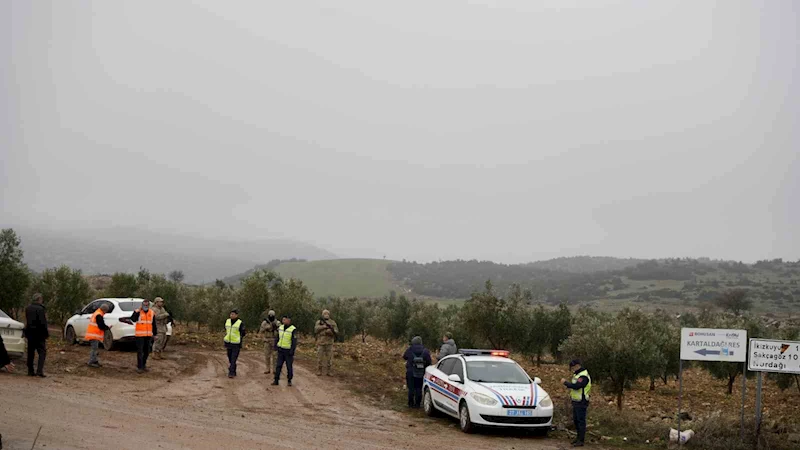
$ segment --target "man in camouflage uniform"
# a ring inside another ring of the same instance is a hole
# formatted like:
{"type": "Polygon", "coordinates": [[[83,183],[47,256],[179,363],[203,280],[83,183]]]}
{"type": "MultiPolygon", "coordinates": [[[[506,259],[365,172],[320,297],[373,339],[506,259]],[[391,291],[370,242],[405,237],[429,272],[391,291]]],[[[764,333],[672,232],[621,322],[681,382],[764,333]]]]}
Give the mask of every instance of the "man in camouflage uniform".
{"type": "Polygon", "coordinates": [[[156,305],[152,308],[154,315],[154,319],[156,323],[156,336],[153,350],[154,352],[153,359],[163,359],[162,352],[166,344],[167,321],[169,321],[170,315],[166,310],[163,299],[160,297],[156,297],[154,301],[156,305]]]}
{"type": "Polygon", "coordinates": [[[271,368],[274,367],[274,349],[280,324],[276,319],[274,310],[269,310],[267,317],[263,318],[258,334],[263,336],[265,343],[265,355],[266,369],[264,374],[271,374],[271,368]]]}
{"type": "Polygon", "coordinates": [[[315,324],[315,332],[318,355],[318,368],[317,375],[321,376],[325,366],[327,376],[332,376],[331,367],[332,367],[333,347],[334,342],[338,334],[338,328],[336,322],[330,318],[330,312],[323,309],[322,316],[315,324]]]}

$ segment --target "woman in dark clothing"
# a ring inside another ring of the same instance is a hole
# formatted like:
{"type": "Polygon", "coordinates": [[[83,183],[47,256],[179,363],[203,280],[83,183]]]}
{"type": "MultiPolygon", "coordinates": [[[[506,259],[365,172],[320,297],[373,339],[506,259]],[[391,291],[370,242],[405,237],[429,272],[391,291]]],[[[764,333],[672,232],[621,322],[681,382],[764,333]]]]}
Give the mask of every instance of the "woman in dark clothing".
{"type": "Polygon", "coordinates": [[[403,357],[406,361],[406,375],[408,394],[408,408],[418,408],[421,406],[423,381],[426,367],[432,364],[431,356],[429,351],[423,347],[421,336],[416,336],[411,340],[411,345],[405,352],[403,357]]]}

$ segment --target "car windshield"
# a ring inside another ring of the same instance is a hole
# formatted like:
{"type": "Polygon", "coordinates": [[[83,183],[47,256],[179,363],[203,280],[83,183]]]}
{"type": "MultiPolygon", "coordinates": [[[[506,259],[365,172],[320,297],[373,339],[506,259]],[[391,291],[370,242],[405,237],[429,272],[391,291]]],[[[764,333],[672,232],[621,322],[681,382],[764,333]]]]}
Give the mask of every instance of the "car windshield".
{"type": "Polygon", "coordinates": [[[119,302],[119,306],[121,310],[126,312],[130,312],[134,311],[140,307],[142,303],[141,301],[127,301],[123,302],[119,302]]]}
{"type": "Polygon", "coordinates": [[[10,318],[6,313],[1,310],[0,311],[0,318],[7,318],[11,319],[10,318]]]}
{"type": "Polygon", "coordinates": [[[466,365],[467,369],[467,376],[470,380],[478,382],[496,383],[531,384],[530,379],[524,371],[515,362],[487,361],[468,361],[466,365]]]}

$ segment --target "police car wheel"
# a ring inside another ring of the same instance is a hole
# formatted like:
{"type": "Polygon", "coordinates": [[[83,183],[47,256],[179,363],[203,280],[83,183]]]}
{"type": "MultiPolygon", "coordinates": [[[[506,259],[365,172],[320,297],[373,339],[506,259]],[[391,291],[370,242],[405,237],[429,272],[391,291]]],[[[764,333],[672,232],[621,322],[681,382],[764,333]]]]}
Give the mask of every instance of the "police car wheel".
{"type": "Polygon", "coordinates": [[[429,389],[425,389],[423,396],[423,406],[425,414],[430,417],[434,417],[437,415],[437,411],[434,406],[431,393],[429,389]]]}
{"type": "Polygon", "coordinates": [[[466,433],[472,433],[474,427],[471,420],[467,403],[463,401],[459,409],[459,422],[461,430],[466,433]]]}

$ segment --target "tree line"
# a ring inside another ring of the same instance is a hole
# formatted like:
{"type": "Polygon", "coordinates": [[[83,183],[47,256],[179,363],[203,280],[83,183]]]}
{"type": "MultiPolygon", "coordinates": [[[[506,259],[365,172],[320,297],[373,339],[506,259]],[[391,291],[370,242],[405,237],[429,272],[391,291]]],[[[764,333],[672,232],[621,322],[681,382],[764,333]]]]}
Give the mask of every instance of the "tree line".
{"type": "MultiPolygon", "coordinates": [[[[562,361],[564,357],[581,358],[600,387],[606,392],[616,396],[618,406],[622,407],[625,391],[639,380],[649,381],[651,389],[677,376],[681,327],[736,328],[748,329],[748,336],[797,340],[800,336],[798,328],[769,328],[758,318],[746,313],[752,305],[746,290],[733,289],[716,298],[714,308],[706,308],[699,314],[671,315],[659,310],[654,314],[628,309],[614,315],[583,307],[573,314],[564,302],[556,306],[537,304],[532,290],[515,283],[500,289],[489,280],[479,289],[473,290],[464,304],[442,307],[437,303],[411,299],[393,292],[380,299],[338,298],[316,298],[301,280],[283,278],[272,270],[256,270],[240,280],[236,287],[219,280],[211,285],[195,286],[183,284],[183,273],[154,274],[143,268],[136,274],[114,273],[108,284],[96,293],[80,272],[65,266],[46,270],[40,274],[31,274],[24,265],[18,239],[11,230],[3,230],[0,236],[0,308],[18,316],[33,292],[42,292],[50,315],[61,323],[95,297],[162,297],[176,321],[200,328],[220,329],[232,308],[238,308],[245,323],[254,328],[271,308],[280,314],[291,314],[299,332],[309,334],[322,309],[330,310],[340,329],[339,340],[376,338],[388,341],[406,341],[419,334],[427,347],[435,351],[444,332],[451,332],[461,348],[473,347],[507,349],[520,354],[537,364],[562,361]]],[[[742,371],[742,363],[697,362],[714,377],[726,381],[729,395],[742,371]]],[[[781,388],[800,387],[798,376],[770,374],[781,388]]]]}

